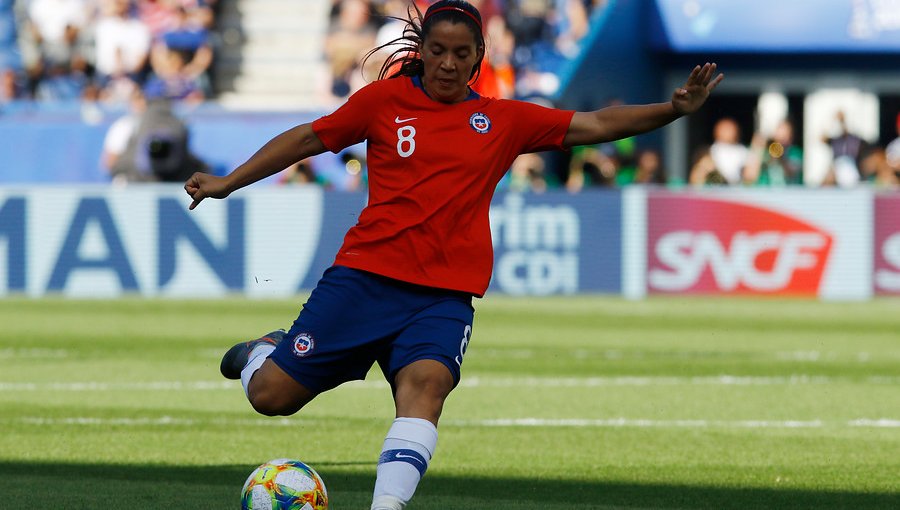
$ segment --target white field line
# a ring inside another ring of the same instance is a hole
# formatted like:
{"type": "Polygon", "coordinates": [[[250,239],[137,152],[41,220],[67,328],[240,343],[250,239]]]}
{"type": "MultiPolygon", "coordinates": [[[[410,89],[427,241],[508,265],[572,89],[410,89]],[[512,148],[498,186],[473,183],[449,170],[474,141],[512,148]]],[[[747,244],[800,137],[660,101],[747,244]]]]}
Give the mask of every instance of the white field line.
{"type": "Polygon", "coordinates": [[[890,419],[879,419],[875,420],[865,419],[859,419],[848,422],[848,426],[855,427],[878,428],[900,428],[900,420],[890,419]]]}
{"type": "MultiPolygon", "coordinates": [[[[754,353],[745,353],[751,356],[785,362],[831,362],[840,360],[867,363],[874,358],[883,359],[900,359],[900,351],[882,352],[875,355],[867,351],[853,352],[820,351],[812,350],[797,350],[754,353]]],[[[734,357],[721,353],[699,353],[690,351],[658,353],[638,351],[578,349],[557,351],[555,355],[579,360],[592,359],[620,360],[625,359],[658,359],[662,358],[690,360],[734,357]]],[[[32,348],[0,348],[0,360],[13,359],[62,359],[71,357],[71,351],[64,349],[32,348]]],[[[478,351],[478,355],[485,358],[522,359],[534,359],[545,355],[544,351],[536,349],[506,349],[484,348],[478,351]]],[[[219,359],[221,355],[221,349],[206,349],[198,352],[205,357],[219,359]]]]}
{"type": "Polygon", "coordinates": [[[66,383],[58,382],[35,383],[31,382],[0,382],[0,392],[50,391],[69,392],[137,391],[182,391],[189,390],[196,391],[233,390],[241,385],[235,381],[221,380],[219,381],[162,381],[140,382],[70,382],[66,383]]]}
{"type": "Polygon", "coordinates": [[[796,375],[783,377],[768,377],[719,375],[690,377],[666,376],[558,377],[510,377],[506,378],[496,377],[464,377],[459,384],[464,387],[490,387],[505,388],[528,387],[591,387],[614,386],[682,386],[686,385],[739,386],[798,385],[813,384],[828,384],[836,381],[829,377],[796,375]]]}
{"type": "Polygon", "coordinates": [[[69,357],[68,351],[61,349],[50,349],[32,348],[28,349],[18,348],[4,348],[0,350],[0,359],[61,359],[69,357]]]}
{"type": "Polygon", "coordinates": [[[475,425],[483,427],[552,427],[587,428],[822,428],[826,426],[825,422],[818,420],[805,421],[797,420],[774,421],[768,420],[749,420],[737,421],[715,420],[665,420],[617,418],[609,419],[554,419],[532,418],[519,418],[515,419],[502,419],[484,420],[472,422],[462,420],[457,423],[461,426],[475,425]]]}
{"type": "MultiPolygon", "coordinates": [[[[605,419],[565,419],[519,418],[475,420],[444,420],[441,425],[453,427],[560,428],[675,428],[698,429],[792,429],[847,428],[870,428],[895,429],[900,428],[900,420],[883,418],[877,419],[858,419],[845,422],[828,422],[821,420],[704,420],[695,419],[673,420],[635,419],[618,417],[605,419]]],[[[311,418],[299,418],[211,419],[207,420],[167,416],[148,418],[105,418],[84,416],[54,418],[33,416],[0,421],[21,423],[33,426],[114,426],[139,427],[154,426],[158,427],[175,426],[190,427],[208,425],[235,427],[251,426],[270,427],[298,427],[311,418]]]]}
{"type": "MultiPolygon", "coordinates": [[[[570,349],[553,352],[555,357],[568,357],[581,360],[586,359],[628,360],[637,359],[663,359],[703,360],[714,358],[724,359],[745,356],[761,359],[772,359],[783,362],[818,362],[855,361],[861,363],[869,363],[873,358],[882,359],[900,359],[900,351],[882,352],[875,355],[867,351],[849,352],[807,350],[751,352],[739,354],[712,351],[708,352],[681,351],[669,352],[630,351],[614,349],[601,350],[591,349],[570,349]]],[[[486,358],[521,359],[534,359],[546,355],[545,351],[537,349],[511,349],[483,348],[477,351],[478,356],[486,358]]]]}
{"type": "MultiPolygon", "coordinates": [[[[900,377],[875,376],[859,379],[801,375],[779,376],[750,376],[718,375],[690,377],[666,376],[560,377],[498,377],[464,376],[459,386],[467,388],[573,388],[618,387],[687,386],[777,386],[822,385],[841,383],[857,383],[881,385],[891,385],[900,384],[900,377]]],[[[220,380],[216,381],[159,381],[137,382],[101,382],[97,381],[73,382],[0,382],[0,392],[28,392],[35,391],[80,392],[129,391],[207,391],[234,390],[238,385],[237,381],[220,380]]],[[[384,380],[352,381],[343,387],[354,389],[383,389],[389,386],[384,380]]]]}

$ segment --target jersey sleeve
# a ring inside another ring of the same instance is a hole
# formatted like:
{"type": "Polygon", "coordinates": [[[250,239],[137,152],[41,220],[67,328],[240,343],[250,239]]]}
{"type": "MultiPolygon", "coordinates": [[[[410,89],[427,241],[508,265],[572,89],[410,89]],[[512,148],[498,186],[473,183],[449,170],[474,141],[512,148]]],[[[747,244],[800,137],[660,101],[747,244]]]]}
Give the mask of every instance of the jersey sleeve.
{"type": "Polygon", "coordinates": [[[527,153],[551,150],[564,150],[563,142],[575,111],[561,110],[521,101],[509,101],[514,108],[513,113],[516,125],[521,127],[517,130],[520,153],[527,153]]]}
{"type": "Polygon", "coordinates": [[[361,142],[367,138],[369,127],[368,120],[377,103],[377,90],[374,84],[369,84],[350,96],[348,100],[334,112],[319,118],[312,123],[313,130],[327,149],[333,153],[337,153],[350,146],[361,142]]]}

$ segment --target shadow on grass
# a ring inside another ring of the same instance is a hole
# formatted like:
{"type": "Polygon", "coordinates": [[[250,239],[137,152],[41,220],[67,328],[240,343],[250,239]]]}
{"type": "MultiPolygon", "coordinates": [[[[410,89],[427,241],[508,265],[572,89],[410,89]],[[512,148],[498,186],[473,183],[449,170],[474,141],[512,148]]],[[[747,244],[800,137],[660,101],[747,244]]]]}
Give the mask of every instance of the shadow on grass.
{"type": "MultiPolygon", "coordinates": [[[[431,475],[421,487],[411,509],[434,509],[455,510],[451,502],[456,498],[465,498],[465,509],[521,508],[526,509],[568,508],[693,510],[698,509],[772,510],[779,509],[810,509],[895,510],[900,508],[900,493],[876,493],[813,491],[784,489],[688,486],[657,484],[635,484],[613,481],[586,482],[513,478],[478,478],[431,475]],[[429,500],[441,500],[440,507],[429,504],[429,500]]],[[[18,462],[0,462],[0,492],[3,496],[0,508],[12,510],[31,508],[97,509],[115,508],[140,509],[218,509],[238,507],[238,492],[253,466],[191,466],[35,463],[18,462]]],[[[334,510],[365,509],[374,480],[372,463],[333,463],[311,462],[326,479],[334,510]]]]}

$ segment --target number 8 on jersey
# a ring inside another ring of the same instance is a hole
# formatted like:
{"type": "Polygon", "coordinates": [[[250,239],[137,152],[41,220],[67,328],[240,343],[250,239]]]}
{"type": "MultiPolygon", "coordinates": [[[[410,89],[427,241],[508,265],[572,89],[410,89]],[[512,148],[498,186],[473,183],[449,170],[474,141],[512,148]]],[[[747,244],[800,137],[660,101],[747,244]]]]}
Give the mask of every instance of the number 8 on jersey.
{"type": "Polygon", "coordinates": [[[416,135],[416,129],[412,126],[402,126],[397,131],[398,140],[397,145],[397,152],[401,157],[406,158],[412,155],[416,148],[414,136],[416,135]]]}

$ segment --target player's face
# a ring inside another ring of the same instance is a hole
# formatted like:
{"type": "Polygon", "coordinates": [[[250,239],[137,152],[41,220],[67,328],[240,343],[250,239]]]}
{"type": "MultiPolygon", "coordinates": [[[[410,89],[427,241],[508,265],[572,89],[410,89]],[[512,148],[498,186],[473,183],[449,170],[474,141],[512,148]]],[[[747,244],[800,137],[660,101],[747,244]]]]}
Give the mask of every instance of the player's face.
{"type": "Polygon", "coordinates": [[[422,44],[421,55],[424,65],[424,73],[423,82],[425,89],[432,98],[447,103],[461,102],[467,98],[469,93],[467,85],[473,69],[483,54],[483,48],[477,47],[475,36],[466,24],[442,21],[435,24],[422,44]]]}

